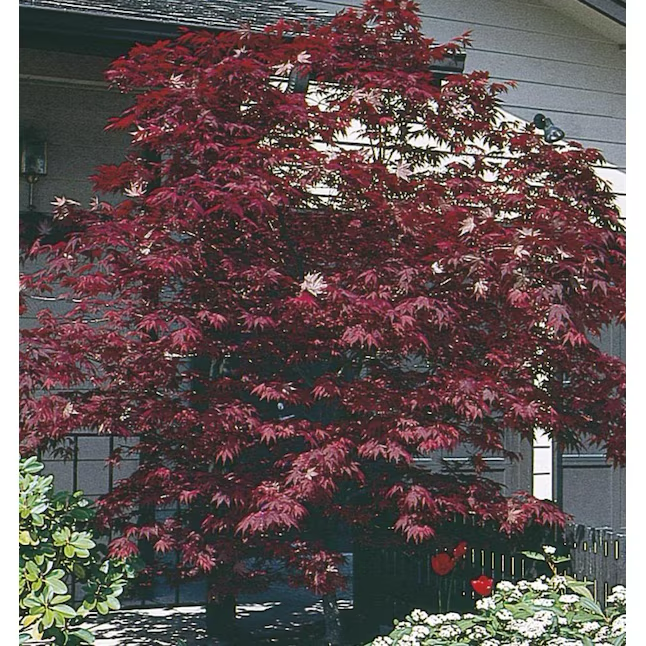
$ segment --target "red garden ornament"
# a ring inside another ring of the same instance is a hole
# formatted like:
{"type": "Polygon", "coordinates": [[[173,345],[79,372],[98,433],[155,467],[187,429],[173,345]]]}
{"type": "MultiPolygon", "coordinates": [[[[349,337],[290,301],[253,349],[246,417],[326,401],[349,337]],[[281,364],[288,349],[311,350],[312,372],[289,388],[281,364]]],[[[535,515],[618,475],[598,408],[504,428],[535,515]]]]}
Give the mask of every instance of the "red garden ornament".
{"type": "Polygon", "coordinates": [[[494,580],[486,575],[482,575],[476,579],[471,580],[471,585],[475,592],[483,596],[488,596],[492,591],[494,580]]]}
{"type": "Polygon", "coordinates": [[[431,565],[434,572],[442,577],[447,574],[455,567],[455,560],[452,556],[445,552],[434,555],[431,559],[431,565]]]}
{"type": "Polygon", "coordinates": [[[468,545],[466,541],[460,541],[453,550],[453,558],[458,559],[463,558],[466,554],[468,550],[468,545]]]}

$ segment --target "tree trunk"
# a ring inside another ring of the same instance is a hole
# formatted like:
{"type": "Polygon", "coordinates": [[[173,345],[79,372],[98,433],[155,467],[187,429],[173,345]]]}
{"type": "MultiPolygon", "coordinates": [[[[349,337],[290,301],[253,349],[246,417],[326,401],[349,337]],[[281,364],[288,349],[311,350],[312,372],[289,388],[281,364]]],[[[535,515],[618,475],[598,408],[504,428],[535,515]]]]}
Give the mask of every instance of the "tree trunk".
{"type": "Polygon", "coordinates": [[[325,643],[329,646],[341,646],[342,642],[342,633],[339,610],[337,603],[336,592],[323,595],[322,600],[324,614],[325,628],[325,643]]]}
{"type": "Polygon", "coordinates": [[[236,602],[235,597],[231,594],[221,594],[210,582],[208,593],[206,607],[206,629],[208,637],[217,637],[227,640],[234,639],[236,626],[235,621],[236,602]]]}

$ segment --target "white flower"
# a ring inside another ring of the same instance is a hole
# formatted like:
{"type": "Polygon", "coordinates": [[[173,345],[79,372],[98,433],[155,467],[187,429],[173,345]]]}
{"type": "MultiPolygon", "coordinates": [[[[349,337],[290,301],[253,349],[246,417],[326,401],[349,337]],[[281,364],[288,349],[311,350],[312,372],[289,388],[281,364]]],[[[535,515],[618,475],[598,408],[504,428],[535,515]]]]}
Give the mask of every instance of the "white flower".
{"type": "Polygon", "coordinates": [[[445,614],[444,615],[444,621],[448,622],[455,621],[459,621],[461,618],[460,614],[454,612],[450,612],[445,614]]]}
{"type": "Polygon", "coordinates": [[[302,292],[306,291],[317,297],[324,292],[328,286],[319,272],[315,272],[306,274],[303,281],[300,285],[302,292]]]}
{"type": "Polygon", "coordinates": [[[592,621],[590,622],[586,622],[581,625],[579,629],[580,632],[585,634],[588,633],[597,631],[601,625],[596,621],[592,621]]]}
{"type": "Polygon", "coordinates": [[[505,622],[510,621],[513,619],[513,614],[508,610],[503,608],[495,613],[496,617],[501,621],[505,622]]]}
{"type": "Polygon", "coordinates": [[[567,581],[565,577],[561,575],[556,575],[551,578],[550,583],[551,586],[556,589],[563,588],[566,586],[567,581]]]}
{"type": "Polygon", "coordinates": [[[626,614],[621,615],[614,620],[611,627],[611,631],[613,635],[619,635],[617,634],[625,633],[626,629],[626,614]]]}
{"type": "Polygon", "coordinates": [[[533,619],[540,623],[547,624],[551,624],[555,615],[553,611],[546,610],[536,612],[533,619]]]}
{"type": "Polygon", "coordinates": [[[489,635],[488,631],[484,627],[479,625],[475,625],[467,631],[468,637],[473,640],[477,639],[480,640],[488,637],[489,635]]]}
{"type": "Polygon", "coordinates": [[[431,626],[435,626],[441,624],[444,620],[442,615],[435,614],[433,615],[429,615],[426,620],[425,620],[427,624],[431,626]]]}
{"type": "Polygon", "coordinates": [[[427,618],[428,620],[428,613],[422,610],[416,609],[411,612],[410,616],[412,621],[419,622],[426,621],[427,618]]]}
{"type": "Polygon", "coordinates": [[[626,602],[626,588],[620,585],[612,588],[612,594],[608,596],[607,602],[611,604],[615,604],[617,603],[622,604],[626,602]]]}
{"type": "Polygon", "coordinates": [[[551,554],[549,555],[555,554],[556,550],[557,549],[553,546],[546,545],[542,546],[542,549],[545,554],[551,554]]]}
{"type": "Polygon", "coordinates": [[[481,646],[500,646],[500,642],[496,639],[491,638],[493,639],[488,639],[482,642],[481,646]]]}
{"type": "Polygon", "coordinates": [[[479,610],[493,610],[496,606],[495,602],[492,597],[485,597],[476,601],[476,608],[479,610]]]}
{"type": "Polygon", "coordinates": [[[537,580],[530,583],[529,586],[532,590],[538,592],[547,591],[549,588],[547,584],[540,580],[537,580]]]}
{"type": "Polygon", "coordinates": [[[579,600],[579,596],[574,594],[564,594],[559,597],[559,601],[564,604],[568,604],[575,603],[579,600]]]}
{"type": "Polygon", "coordinates": [[[610,630],[608,626],[602,626],[598,631],[595,637],[595,642],[602,640],[606,638],[610,638],[610,630]]]}
{"type": "Polygon", "coordinates": [[[456,637],[460,635],[462,631],[459,627],[451,624],[444,624],[438,631],[438,636],[444,638],[450,639],[456,637]]]}
{"type": "Polygon", "coordinates": [[[532,618],[528,618],[527,620],[514,620],[509,623],[509,627],[524,637],[532,638],[539,637],[545,633],[546,629],[544,622],[536,621],[532,618]]]}
{"type": "Polygon", "coordinates": [[[515,585],[512,582],[508,581],[501,581],[496,585],[496,589],[502,592],[509,592],[515,589],[515,585]]]}
{"type": "Polygon", "coordinates": [[[533,601],[534,605],[544,607],[550,607],[554,605],[554,601],[553,599],[545,598],[538,598],[533,601]]]}
{"type": "Polygon", "coordinates": [[[124,189],[124,194],[130,197],[134,198],[143,196],[145,193],[147,184],[140,180],[138,180],[130,183],[129,187],[124,189]]]}

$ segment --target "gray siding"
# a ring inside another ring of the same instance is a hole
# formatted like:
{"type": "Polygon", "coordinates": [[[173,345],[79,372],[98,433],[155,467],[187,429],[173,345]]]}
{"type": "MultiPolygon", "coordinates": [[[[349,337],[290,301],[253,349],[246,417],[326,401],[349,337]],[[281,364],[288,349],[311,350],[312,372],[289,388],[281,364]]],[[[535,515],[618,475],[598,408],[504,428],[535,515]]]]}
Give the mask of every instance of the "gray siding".
{"type": "MultiPolygon", "coordinates": [[[[129,138],[126,133],[105,132],[104,128],[109,117],[116,116],[127,106],[129,99],[115,91],[108,90],[102,80],[102,72],[109,63],[108,59],[26,49],[20,49],[20,134],[30,131],[48,141],[48,175],[37,182],[34,189],[34,204],[37,211],[50,212],[53,195],[63,195],[86,203],[93,194],[89,178],[99,164],[121,162],[129,138]]],[[[28,184],[21,179],[19,205],[21,210],[27,208],[28,184]]]]}
{"type": "MultiPolygon", "coordinates": [[[[575,517],[576,522],[593,527],[609,527],[616,531],[625,531],[626,521],[626,479],[625,468],[614,468],[606,460],[601,447],[587,447],[577,452],[565,451],[560,458],[562,465],[560,470],[561,484],[561,501],[564,510],[575,517]]],[[[597,346],[605,352],[626,361],[626,329],[624,325],[607,326],[599,336],[592,339],[597,346]]]]}

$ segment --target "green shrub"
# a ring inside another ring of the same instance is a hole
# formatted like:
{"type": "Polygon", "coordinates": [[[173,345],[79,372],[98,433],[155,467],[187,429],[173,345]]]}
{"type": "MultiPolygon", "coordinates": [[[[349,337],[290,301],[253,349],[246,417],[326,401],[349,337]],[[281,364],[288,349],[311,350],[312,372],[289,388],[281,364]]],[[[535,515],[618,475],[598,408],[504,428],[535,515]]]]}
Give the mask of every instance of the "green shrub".
{"type": "Polygon", "coordinates": [[[106,558],[106,547],[95,541],[91,528],[94,511],[81,492],[53,492],[53,476],[38,475],[44,466],[34,457],[19,460],[19,541],[20,545],[19,576],[20,644],[32,640],[51,640],[55,645],[70,646],[94,642],[93,634],[79,626],[90,611],[105,614],[120,607],[119,598],[128,579],[135,575],[134,563],[106,558]],[[82,586],[82,601],[78,607],[71,605],[71,576],[82,586]]]}
{"type": "Polygon", "coordinates": [[[504,580],[497,584],[491,596],[486,596],[476,601],[476,613],[428,614],[421,610],[414,610],[402,622],[396,623],[393,631],[387,636],[377,637],[370,646],[620,646],[625,643],[625,603],[626,595],[624,586],[615,587],[604,612],[596,602],[584,584],[569,577],[555,575],[550,578],[543,576],[531,582],[521,581],[515,584],[504,580]]]}

